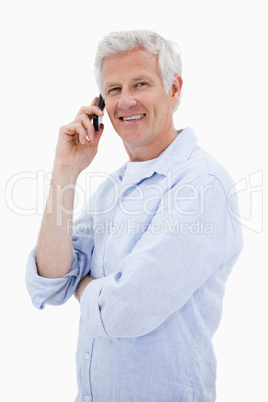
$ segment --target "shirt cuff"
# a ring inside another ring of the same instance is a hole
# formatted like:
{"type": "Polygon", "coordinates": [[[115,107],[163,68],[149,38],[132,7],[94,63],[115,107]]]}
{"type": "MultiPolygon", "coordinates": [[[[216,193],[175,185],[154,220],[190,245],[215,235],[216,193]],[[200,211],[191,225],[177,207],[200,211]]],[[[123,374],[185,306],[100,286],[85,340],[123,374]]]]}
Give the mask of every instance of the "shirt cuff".
{"type": "Polygon", "coordinates": [[[39,276],[36,264],[36,248],[33,249],[28,258],[26,274],[26,286],[32,300],[34,306],[39,309],[44,309],[46,303],[53,305],[60,305],[66,302],[72,295],[79,281],[79,266],[75,252],[73,255],[73,263],[70,272],[60,278],[47,278],[39,276]]]}

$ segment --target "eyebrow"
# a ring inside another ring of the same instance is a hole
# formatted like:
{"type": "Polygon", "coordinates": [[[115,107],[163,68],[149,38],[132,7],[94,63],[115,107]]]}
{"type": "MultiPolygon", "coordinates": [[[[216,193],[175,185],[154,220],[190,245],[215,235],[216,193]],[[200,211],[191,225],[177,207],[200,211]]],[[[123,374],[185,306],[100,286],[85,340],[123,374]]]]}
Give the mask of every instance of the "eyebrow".
{"type": "Polygon", "coordinates": [[[152,81],[152,77],[149,75],[141,75],[137,77],[136,77],[131,81],[135,82],[133,81],[139,81],[146,80],[151,82],[152,81]]]}

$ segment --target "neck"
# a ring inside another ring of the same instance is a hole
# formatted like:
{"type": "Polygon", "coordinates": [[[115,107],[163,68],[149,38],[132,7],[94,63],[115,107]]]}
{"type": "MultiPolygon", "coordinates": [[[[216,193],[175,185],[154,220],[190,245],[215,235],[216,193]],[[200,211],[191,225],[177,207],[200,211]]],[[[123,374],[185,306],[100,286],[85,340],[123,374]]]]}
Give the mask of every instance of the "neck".
{"type": "Polygon", "coordinates": [[[124,142],[124,145],[131,162],[151,160],[158,157],[171,143],[177,136],[178,132],[174,128],[167,133],[160,135],[151,142],[141,145],[136,144],[131,144],[124,142]]]}

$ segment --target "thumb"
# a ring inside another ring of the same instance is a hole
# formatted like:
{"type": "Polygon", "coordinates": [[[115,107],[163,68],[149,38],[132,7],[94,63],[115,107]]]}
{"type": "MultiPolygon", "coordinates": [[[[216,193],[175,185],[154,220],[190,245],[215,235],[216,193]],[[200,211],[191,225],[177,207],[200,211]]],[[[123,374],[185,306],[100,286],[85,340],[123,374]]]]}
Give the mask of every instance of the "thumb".
{"type": "Polygon", "coordinates": [[[104,124],[101,123],[100,126],[100,128],[98,132],[95,132],[94,137],[92,141],[93,144],[91,145],[97,146],[104,130],[104,124]]]}

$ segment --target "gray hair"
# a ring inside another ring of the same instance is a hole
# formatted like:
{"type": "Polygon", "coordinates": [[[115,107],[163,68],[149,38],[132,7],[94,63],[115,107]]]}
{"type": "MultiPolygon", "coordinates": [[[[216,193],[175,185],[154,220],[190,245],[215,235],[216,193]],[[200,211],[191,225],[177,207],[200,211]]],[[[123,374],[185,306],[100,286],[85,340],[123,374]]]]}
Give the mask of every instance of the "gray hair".
{"type": "MultiPolygon", "coordinates": [[[[131,31],[113,32],[106,36],[104,38],[98,45],[95,60],[95,74],[97,83],[103,96],[102,67],[105,57],[122,53],[133,50],[134,48],[141,47],[145,49],[152,54],[158,55],[158,64],[160,76],[161,76],[165,92],[167,93],[171,87],[174,81],[174,77],[177,73],[181,77],[182,71],[181,55],[177,43],[167,40],[155,32],[147,30],[137,30],[131,31]]],[[[178,103],[174,108],[174,112],[178,105],[178,103]]]]}

